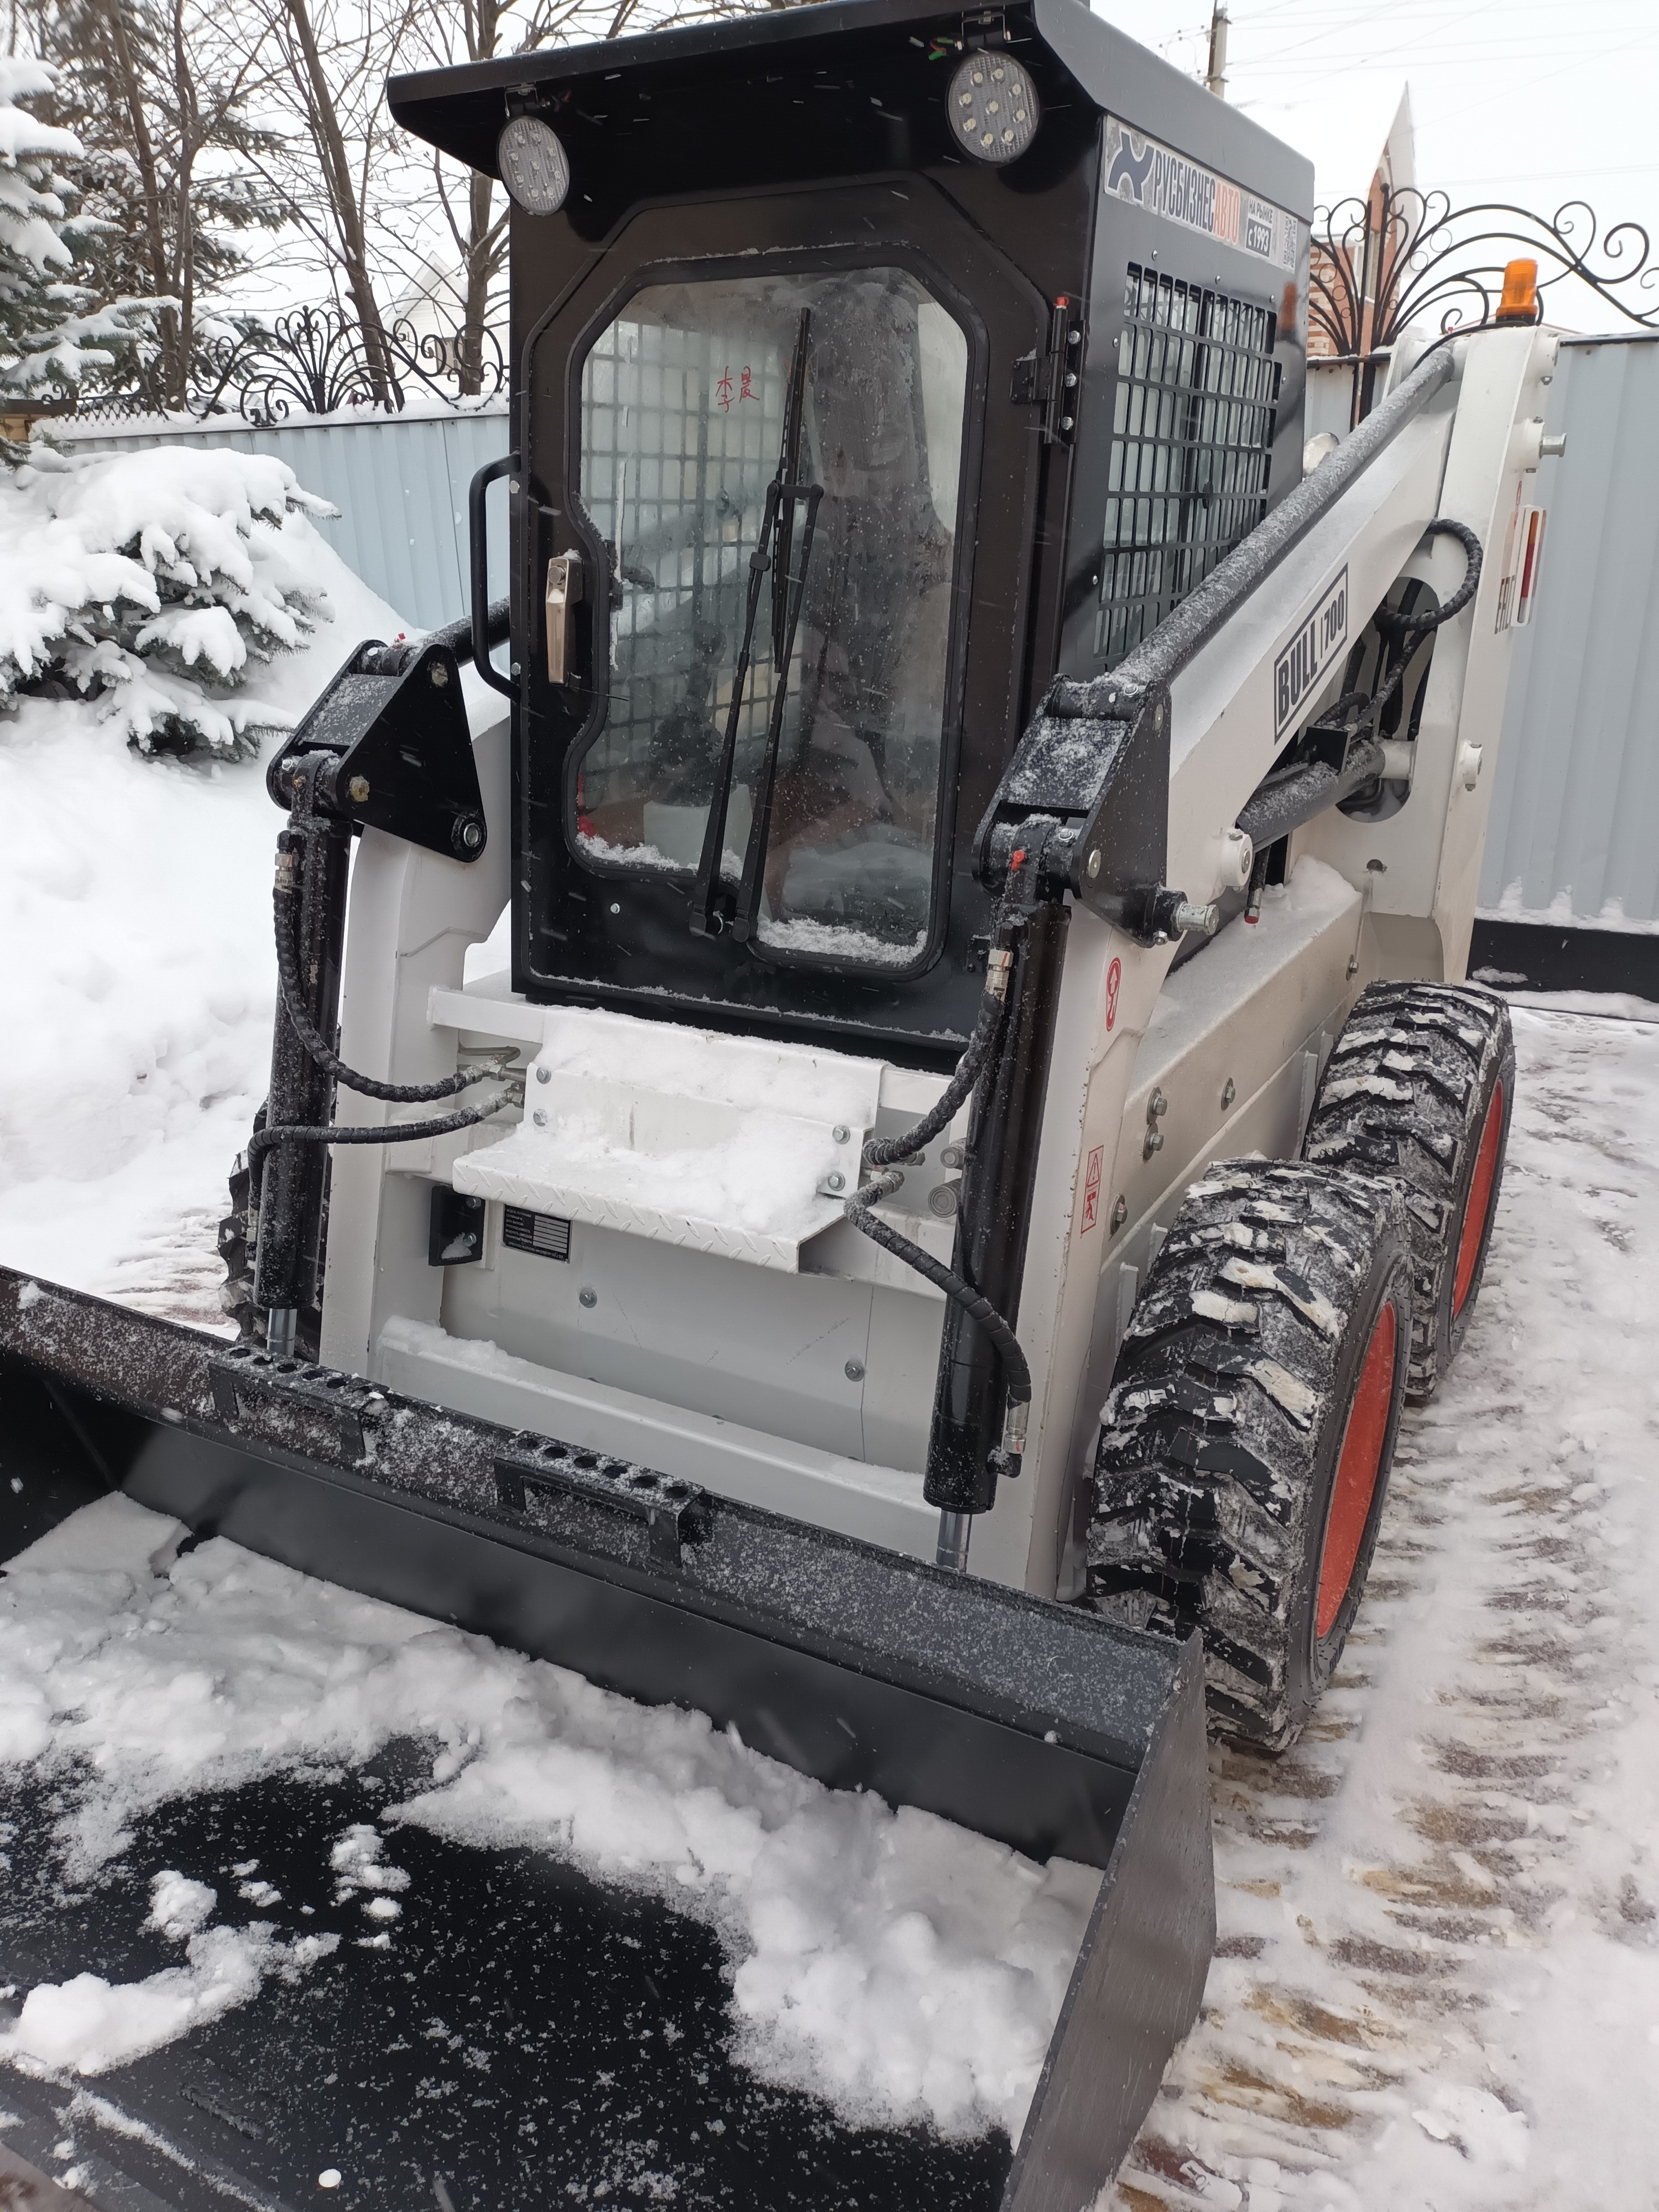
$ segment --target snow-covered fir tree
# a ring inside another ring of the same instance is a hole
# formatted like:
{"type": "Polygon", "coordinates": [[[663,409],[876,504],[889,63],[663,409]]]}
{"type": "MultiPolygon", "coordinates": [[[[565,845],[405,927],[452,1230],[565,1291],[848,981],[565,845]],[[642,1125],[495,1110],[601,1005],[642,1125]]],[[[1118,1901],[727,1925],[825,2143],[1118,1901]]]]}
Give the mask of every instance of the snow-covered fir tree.
{"type": "MultiPolygon", "coordinates": [[[[253,749],[272,717],[249,710],[235,696],[253,665],[299,642],[320,603],[285,525],[291,514],[323,505],[301,491],[289,467],[267,456],[174,445],[135,453],[59,451],[39,438],[0,448],[0,720],[31,700],[63,714],[89,718],[143,750],[239,752],[253,749]]],[[[0,58],[0,403],[47,390],[75,392],[92,371],[107,368],[155,303],[100,300],[88,283],[87,235],[73,177],[80,144],[72,132],[32,112],[27,102],[50,94],[53,72],[40,60],[0,58]]]]}
{"type": "Polygon", "coordinates": [[[71,131],[42,119],[24,103],[51,94],[53,71],[41,61],[15,56],[0,58],[0,394],[30,394],[52,386],[73,390],[91,370],[107,368],[151,314],[148,305],[130,300],[100,301],[82,280],[93,230],[76,212],[78,197],[64,167],[81,154],[80,143],[71,131]]]}

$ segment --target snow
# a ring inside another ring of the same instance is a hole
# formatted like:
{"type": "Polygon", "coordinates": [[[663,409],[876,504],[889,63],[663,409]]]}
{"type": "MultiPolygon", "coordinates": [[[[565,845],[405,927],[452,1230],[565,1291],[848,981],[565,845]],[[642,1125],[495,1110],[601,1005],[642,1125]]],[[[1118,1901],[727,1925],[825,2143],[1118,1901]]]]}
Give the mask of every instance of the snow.
{"type": "Polygon", "coordinates": [[[1535,909],[1525,905],[1525,886],[1518,877],[1507,884],[1496,908],[1477,908],[1477,920],[1503,922],[1520,922],[1552,928],[1577,929],[1641,934],[1659,933],[1659,918],[1626,915],[1624,900],[1616,896],[1607,899],[1595,915],[1582,913],[1576,908],[1571,886],[1557,892],[1547,907],[1535,909]]]}
{"type": "Polygon", "coordinates": [[[74,189],[55,166],[56,156],[72,160],[82,151],[75,133],[43,121],[16,102],[52,94],[55,70],[35,58],[14,53],[0,58],[0,388],[27,392],[47,382],[62,387],[78,385],[89,369],[109,365],[114,356],[96,340],[127,341],[154,318],[155,304],[114,300],[97,307],[89,291],[73,280],[78,247],[84,244],[88,225],[68,216],[74,189]]]}
{"type": "MultiPolygon", "coordinates": [[[[1042,1869],[933,1816],[827,1789],[753,1752],[695,1713],[639,1707],[561,1669],[312,1580],[215,1538],[179,1556],[178,1526],[118,1495],[85,1508],[10,1563],[0,1590],[0,1692],[27,1716],[3,1755],[46,1760],[64,1791],[58,1835],[67,1871],[84,1880],[127,1850],[137,1814],[181,1792],[365,1760],[394,1738],[416,1737],[431,1747],[429,1782],[385,1817],[393,1836],[359,1823],[333,1842],[330,1862],[340,1899],[361,1893],[368,1942],[395,1948],[400,1915],[420,1905],[407,1872],[386,1856],[404,1822],[473,1844],[545,1850],[604,1880],[654,1892],[718,1929],[732,1963],[732,2026],[737,2053],[766,2081],[813,2090],[854,2122],[926,2121],[954,2136],[999,2124],[1018,2134],[1098,1883],[1094,1871],[1057,1861],[1042,1869]]],[[[284,1939],[276,1923],[206,1929],[188,1936],[187,1965],[113,1988],[90,1972],[30,1990],[1,2051],[60,2070],[98,2071],[176,2036],[254,1994],[264,1972],[302,1973],[322,1954],[316,1938],[284,1939]]],[[[175,1869],[152,1877],[157,1912],[185,1905],[175,1869]]]]}
{"type": "MultiPolygon", "coordinates": [[[[27,699],[0,720],[0,817],[8,827],[8,865],[0,877],[0,1030],[13,1044],[0,1063],[0,1252],[8,1264],[205,1327],[225,1327],[216,1297],[224,1273],[214,1245],[228,1171],[264,1091],[275,984],[269,882],[279,816],[264,791],[260,763],[141,758],[81,702],[27,699]]],[[[238,697],[252,709],[297,717],[360,639],[398,635],[402,618],[362,586],[301,514],[281,526],[283,560],[320,595],[315,627],[301,646],[258,667],[238,697]]]]}
{"type": "Polygon", "coordinates": [[[1485,1284],[1465,1347],[1433,1406],[1407,1415],[1370,1589],[1334,1681],[1303,1746],[1276,1763],[1219,1749],[1212,1755],[1220,1942],[1201,2011],[1104,2212],[1652,2212],[1659,2161],[1659,1008],[1572,994],[1571,1005],[1513,1000],[1519,1066],[1511,1150],[1485,1284]]]}
{"type": "Polygon", "coordinates": [[[254,747],[260,732],[288,720],[266,694],[244,690],[252,666],[296,648],[313,629],[321,595],[307,543],[283,526],[290,515],[333,511],[302,489],[288,465],[270,456],[210,447],[67,455],[36,439],[25,467],[0,471],[0,703],[46,678],[73,687],[70,700],[34,699],[52,728],[83,721],[149,750],[174,746],[180,733],[229,758],[254,747]]]}
{"type": "Polygon", "coordinates": [[[15,2025],[0,2032],[0,2053],[25,2066],[94,2075],[162,2047],[254,1996],[265,1973],[276,1967],[296,1976],[337,1946],[337,1936],[301,1937],[289,1946],[277,1943],[270,1927],[257,1922],[247,1929],[211,1928],[188,1938],[186,1966],[166,1968],[137,1983],[113,1984],[85,1972],[60,1984],[41,1984],[27,1992],[15,2025]]]}
{"type": "Polygon", "coordinates": [[[152,1879],[152,1909],[147,1923],[173,1940],[181,1941],[199,1932],[210,1919],[218,1900],[212,1887],[192,1879],[175,1869],[163,1869],[152,1879]]]}
{"type": "Polygon", "coordinates": [[[737,1249],[757,1261],[793,1269],[800,1243],[838,1216],[840,1200],[817,1195],[823,1178],[838,1174],[849,1189],[859,1169],[856,1139],[875,1124],[880,1082],[879,1063],[799,1047],[655,1024],[609,1012],[562,1009],[549,1012],[521,1123],[507,1135],[462,1158],[453,1172],[456,1188],[550,1212],[713,1249],[737,1249]]]}
{"type": "MultiPolygon", "coordinates": [[[[1659,1545],[1653,1444],[1659,1398],[1650,1349],[1659,1317],[1659,1007],[1571,994],[1514,1000],[1521,1068],[1513,1148],[1487,1279],[1466,1349],[1435,1407],[1408,1415],[1371,1589],[1339,1674],[1308,1741],[1277,1764],[1219,1751],[1212,1761],[1221,1944],[1199,2022],[1108,2207],[1240,2207],[1240,2212],[1498,2212],[1559,2207],[1649,2212],[1658,2156],[1659,1605],[1643,1579],[1659,1545]]],[[[816,2087],[851,2114],[925,2113],[946,2129],[1018,2120],[1086,1910],[1092,1876],[1036,1869],[928,1818],[823,1792],[683,1715],[641,1711],[555,1670],[296,1577],[214,1540],[177,1559],[174,1528],[118,1499],[66,1522],[3,1586],[13,1615],[0,1644],[0,1757],[33,1759],[107,1746],[110,1761],[66,1814],[64,1845],[88,1867],[109,1856],[132,1808],[177,1791],[320,1758],[359,1761],[413,1718],[435,1747],[431,1780],[396,1817],[479,1842],[531,1841],[605,1877],[657,1890],[719,1927],[733,1964],[732,2032],[758,2071],[816,2087]]],[[[222,1163],[241,1141],[264,1062],[267,1006],[210,1028],[202,969],[231,952],[263,974],[271,813],[252,764],[194,771],[89,740],[21,742],[0,738],[0,795],[25,829],[5,890],[13,938],[112,969],[100,997],[60,967],[53,1000],[14,966],[3,983],[35,1049],[3,1075],[0,1252],[44,1273],[194,1311],[143,1246],[180,1267],[159,1225],[193,1192],[205,1280],[222,1163]],[[147,1063],[170,1087],[140,1097],[125,1027],[148,1018],[177,1043],[147,1063]],[[216,1050],[233,1066],[245,1085],[237,1103],[200,1106],[216,1050]],[[64,784],[103,834],[82,840],[61,826],[64,784]]],[[[279,1922],[259,1955],[186,1948],[179,1981],[133,1997],[67,1979],[29,2015],[29,2033],[88,2057],[299,1962],[279,1922]]],[[[402,1923],[365,1909],[381,1899],[416,1909],[387,1826],[336,1840],[334,1873],[361,1897],[365,1942],[396,1949],[402,1923]]],[[[359,598],[349,635],[392,627],[359,598]]]]}
{"type": "Polygon", "coordinates": [[[761,942],[776,950],[879,965],[906,966],[919,957],[926,944],[927,933],[925,927],[908,940],[894,941],[857,928],[802,916],[783,921],[763,919],[760,931],[761,942]]]}

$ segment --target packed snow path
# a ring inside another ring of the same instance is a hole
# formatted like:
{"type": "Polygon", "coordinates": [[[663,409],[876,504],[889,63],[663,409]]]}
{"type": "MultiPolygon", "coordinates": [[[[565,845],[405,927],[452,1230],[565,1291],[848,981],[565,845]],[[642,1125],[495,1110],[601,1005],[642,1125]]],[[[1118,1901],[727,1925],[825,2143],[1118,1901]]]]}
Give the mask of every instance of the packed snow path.
{"type": "Polygon", "coordinates": [[[1314,1729],[1296,1753],[1275,1763],[1221,1752],[1212,1759],[1220,1941],[1200,2022],[1176,2057],[1138,2145],[1100,2212],[1651,2212],[1659,2203],[1659,1021],[1607,1020],[1516,1006],[1518,1092],[1504,1191],[1480,1304],[1462,1356],[1435,1404],[1407,1416],[1366,1601],[1314,1729]]]}

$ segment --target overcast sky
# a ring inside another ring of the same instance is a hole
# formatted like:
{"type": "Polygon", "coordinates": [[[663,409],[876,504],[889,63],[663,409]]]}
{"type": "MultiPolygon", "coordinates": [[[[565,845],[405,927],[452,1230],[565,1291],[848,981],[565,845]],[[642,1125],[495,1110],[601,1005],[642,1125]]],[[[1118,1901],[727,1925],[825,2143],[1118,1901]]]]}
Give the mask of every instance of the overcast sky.
{"type": "MultiPolygon", "coordinates": [[[[1409,82],[1415,119],[1419,184],[1443,185],[1456,204],[1507,199],[1549,215],[1568,197],[1585,198],[1606,229],[1624,218],[1644,223],[1659,245],[1659,0],[1232,0],[1228,99],[1315,155],[1329,142],[1329,112],[1371,108],[1382,86],[1409,82]]],[[[1183,70],[1202,75],[1208,36],[1208,0],[1092,0],[1097,11],[1183,70]]],[[[1621,326],[1614,311],[1589,301],[1572,310],[1564,298],[1550,319],[1600,330],[1621,326]]],[[[1659,316],[1659,279],[1640,304],[1659,316]]]]}

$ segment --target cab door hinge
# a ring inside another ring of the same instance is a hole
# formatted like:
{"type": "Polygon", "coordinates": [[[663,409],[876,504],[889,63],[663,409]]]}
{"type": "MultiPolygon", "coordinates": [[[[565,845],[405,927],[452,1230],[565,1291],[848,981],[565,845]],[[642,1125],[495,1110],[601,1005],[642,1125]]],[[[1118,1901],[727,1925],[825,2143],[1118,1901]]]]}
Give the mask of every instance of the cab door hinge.
{"type": "Polygon", "coordinates": [[[1010,398],[1015,405],[1039,405],[1043,410],[1040,434],[1042,443],[1072,443],[1074,434],[1083,353],[1081,316],[1070,297],[1062,295],[1051,305],[1047,340],[1041,354],[1036,349],[1014,362],[1010,398]]]}

